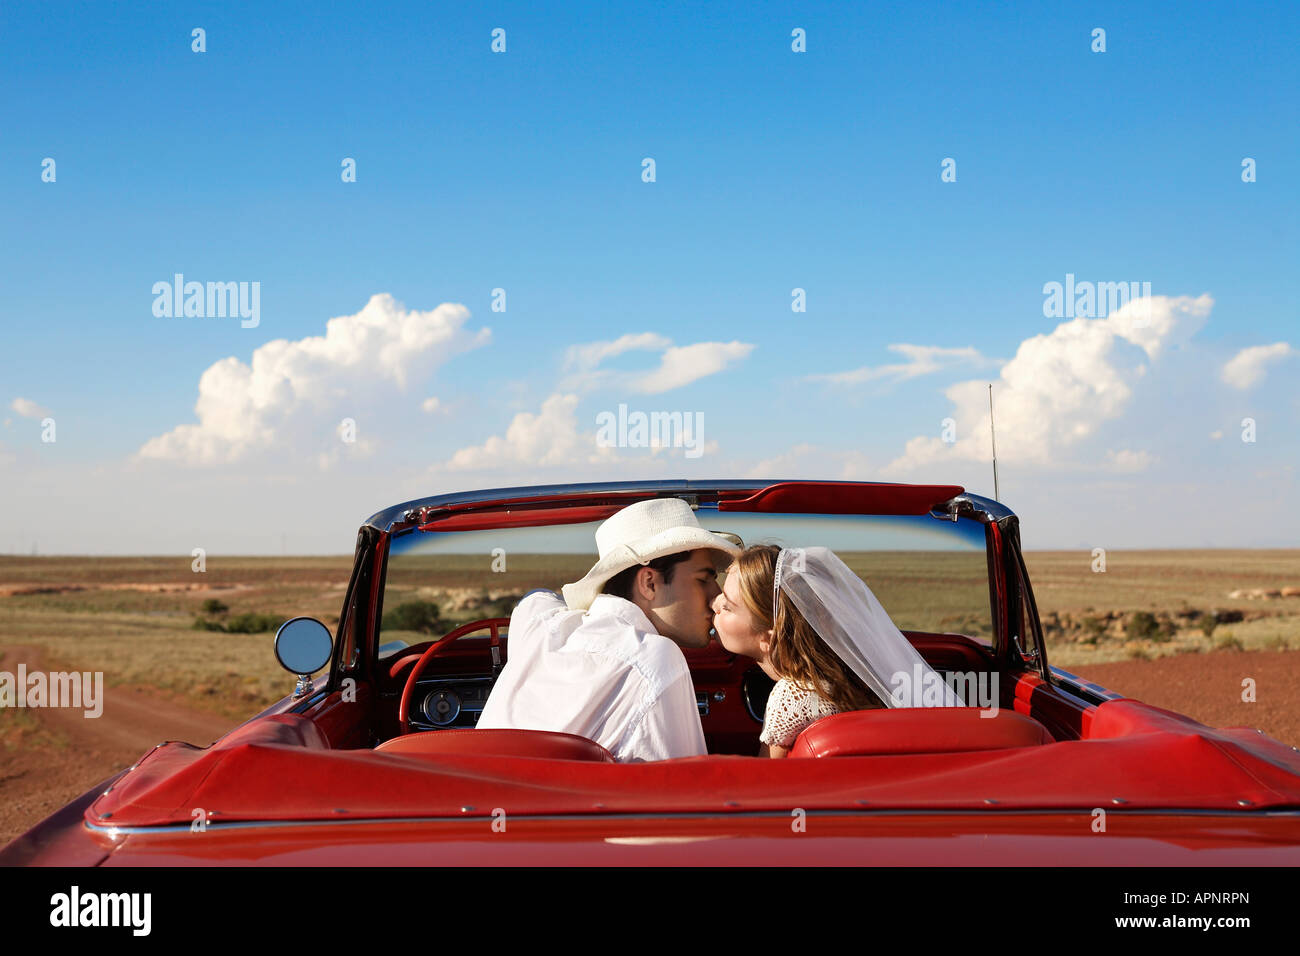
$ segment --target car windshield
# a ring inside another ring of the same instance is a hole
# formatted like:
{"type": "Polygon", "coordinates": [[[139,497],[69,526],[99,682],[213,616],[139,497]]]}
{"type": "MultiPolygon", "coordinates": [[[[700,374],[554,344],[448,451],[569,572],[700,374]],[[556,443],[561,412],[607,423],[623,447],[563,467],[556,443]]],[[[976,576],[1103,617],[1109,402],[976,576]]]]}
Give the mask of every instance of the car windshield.
{"type": "MultiPolygon", "coordinates": [[[[745,544],[772,544],[788,547],[822,545],[831,548],[868,584],[897,626],[904,631],[957,632],[989,644],[992,634],[985,526],[966,516],[953,521],[932,516],[841,516],[723,513],[702,504],[696,515],[705,529],[739,535],[745,544]]],[[[446,532],[410,530],[392,536],[383,601],[379,656],[385,658],[411,645],[426,642],[472,620],[507,616],[524,593],[540,588],[554,590],[585,575],[597,558],[594,535],[599,522],[551,526],[446,532]]]]}

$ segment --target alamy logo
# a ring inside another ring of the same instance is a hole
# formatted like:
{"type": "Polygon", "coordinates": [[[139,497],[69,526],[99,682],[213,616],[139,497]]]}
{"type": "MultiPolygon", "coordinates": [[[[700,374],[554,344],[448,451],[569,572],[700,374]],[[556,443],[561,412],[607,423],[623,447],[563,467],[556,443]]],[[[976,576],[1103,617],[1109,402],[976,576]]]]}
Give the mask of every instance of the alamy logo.
{"type": "Polygon", "coordinates": [[[703,412],[628,412],[627,404],[619,404],[617,413],[602,410],[596,417],[597,432],[596,442],[599,447],[646,447],[653,448],[682,447],[686,458],[699,458],[703,452],[703,412]]]}
{"type": "Polygon", "coordinates": [[[1067,273],[1064,283],[1053,281],[1044,284],[1042,290],[1044,296],[1043,315],[1048,318],[1099,318],[1119,310],[1133,301],[1141,301],[1137,324],[1144,325],[1149,321],[1149,307],[1151,292],[1151,282],[1076,282],[1074,273],[1067,273]]]}
{"type": "Polygon", "coordinates": [[[81,893],[77,885],[73,885],[68,893],[56,893],[51,898],[50,925],[56,927],[131,927],[135,936],[148,936],[151,930],[151,894],[147,892],[119,893],[81,893]]]}
{"type": "Polygon", "coordinates": [[[34,672],[28,673],[25,664],[20,663],[16,674],[0,670],[0,707],[38,708],[49,707],[83,709],[84,717],[94,719],[103,715],[103,672],[34,672]]]}
{"type": "Polygon", "coordinates": [[[946,679],[933,670],[923,668],[921,662],[916,661],[911,672],[899,671],[890,676],[891,695],[902,707],[930,707],[943,706],[949,689],[968,707],[981,707],[980,717],[994,717],[999,711],[997,672],[950,672],[946,679]]]}
{"type": "Polygon", "coordinates": [[[152,291],[154,296],[153,315],[157,317],[242,317],[241,328],[256,328],[260,322],[260,282],[185,282],[183,274],[177,273],[171,283],[160,281],[153,284],[152,291]]]}

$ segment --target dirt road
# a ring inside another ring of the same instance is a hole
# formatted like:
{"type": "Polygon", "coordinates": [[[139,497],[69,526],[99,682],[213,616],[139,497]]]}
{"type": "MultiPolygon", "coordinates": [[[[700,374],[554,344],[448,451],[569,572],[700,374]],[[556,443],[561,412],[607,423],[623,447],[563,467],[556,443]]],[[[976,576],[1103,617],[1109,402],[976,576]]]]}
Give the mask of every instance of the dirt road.
{"type": "MultiPolygon", "coordinates": [[[[53,708],[30,709],[25,712],[38,726],[22,734],[31,744],[13,749],[0,747],[0,847],[111,774],[129,765],[163,740],[179,740],[204,747],[233,727],[229,719],[194,710],[139,689],[105,687],[103,710],[100,718],[86,718],[81,710],[53,708]]],[[[21,662],[29,672],[46,670],[39,650],[28,647],[0,647],[0,668],[15,674],[21,662]]]]}

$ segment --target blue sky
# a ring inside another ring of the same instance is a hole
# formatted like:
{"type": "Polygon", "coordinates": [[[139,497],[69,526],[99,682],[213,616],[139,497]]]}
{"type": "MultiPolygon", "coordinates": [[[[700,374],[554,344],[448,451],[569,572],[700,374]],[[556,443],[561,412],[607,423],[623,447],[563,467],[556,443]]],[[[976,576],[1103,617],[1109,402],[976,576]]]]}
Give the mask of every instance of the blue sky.
{"type": "Polygon", "coordinates": [[[966,382],[995,382],[1002,498],[1025,519],[1025,542],[1038,547],[1293,546],[1300,520],[1280,507],[1296,490],[1300,283],[1297,19],[1290,4],[653,4],[349,5],[8,4],[0,14],[0,180],[5,252],[0,289],[0,482],[6,489],[0,551],[167,553],[351,550],[351,532],[364,516],[402,498],[463,488],[599,478],[745,476],[954,481],[991,494],[985,432],[966,382]],[[704,413],[704,454],[593,448],[596,415],[618,407],[704,413]],[[1072,275],[1091,282],[1150,282],[1155,338],[1101,314],[1070,321],[1043,315],[1043,285],[1072,275]],[[255,329],[227,317],[155,317],[151,286],[180,272],[190,280],[259,282],[261,315],[255,329]],[[254,354],[279,339],[289,350],[269,378],[213,375],[207,419],[195,410],[203,375],[223,362],[263,367],[254,354]],[[329,318],[355,316],[350,333],[313,352],[329,318]],[[574,366],[573,348],[618,342],[595,367],[574,366]],[[1212,528],[1195,508],[1210,497],[1221,511],[1212,528]],[[344,416],[358,423],[355,443],[335,433],[344,416]],[[807,312],[791,312],[792,288],[806,290],[807,312]],[[206,30],[206,52],[191,51],[192,28],[206,30]],[[341,181],[343,158],[356,159],[356,182],[341,181]],[[956,182],[940,181],[943,159],[956,160],[956,182]],[[806,53],[791,50],[793,28],[806,30],[806,53]],[[506,289],[506,311],[491,311],[493,288],[506,289]],[[1256,420],[1255,442],[1240,441],[1244,417],[1256,420]],[[1257,181],[1242,182],[1243,158],[1255,159],[1257,181]],[[506,30],[506,52],[489,49],[496,27],[506,30]],[[55,419],[57,440],[41,442],[44,418],[55,419]],[[958,440],[935,445],[949,416],[958,440]],[[862,382],[816,379],[860,369],[862,382]],[[1092,51],[1094,27],[1105,29],[1106,52],[1092,51]],[[56,181],[41,181],[44,158],[55,159],[56,181]],[[642,181],[643,158],[655,159],[655,182],[642,181]]]}

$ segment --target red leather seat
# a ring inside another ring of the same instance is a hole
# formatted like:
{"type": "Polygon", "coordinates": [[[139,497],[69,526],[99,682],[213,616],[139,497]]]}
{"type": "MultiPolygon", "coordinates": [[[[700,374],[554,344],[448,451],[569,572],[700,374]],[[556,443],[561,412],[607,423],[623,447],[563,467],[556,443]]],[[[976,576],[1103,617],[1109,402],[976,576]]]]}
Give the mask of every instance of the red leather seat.
{"type": "Polygon", "coordinates": [[[389,739],[375,747],[374,751],[413,756],[432,756],[465,754],[576,760],[615,763],[615,759],[604,747],[587,738],[573,734],[535,730],[507,729],[454,729],[418,732],[389,739]]]}
{"type": "Polygon", "coordinates": [[[1009,710],[1001,710],[988,717],[981,717],[979,708],[922,708],[864,709],[822,717],[803,731],[793,744],[788,757],[864,756],[869,755],[945,753],[1001,749],[1054,743],[1048,730],[1033,719],[1009,710]]]}

